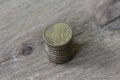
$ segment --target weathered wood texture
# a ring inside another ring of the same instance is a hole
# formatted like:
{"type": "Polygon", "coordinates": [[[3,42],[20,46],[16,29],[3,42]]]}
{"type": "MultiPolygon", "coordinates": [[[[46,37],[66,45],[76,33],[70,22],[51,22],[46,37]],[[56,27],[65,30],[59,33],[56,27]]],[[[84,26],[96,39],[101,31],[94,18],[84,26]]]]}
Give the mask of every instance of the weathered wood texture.
{"type": "Polygon", "coordinates": [[[120,0],[0,0],[0,80],[120,80],[120,0]],[[43,38],[42,37],[42,33],[46,26],[50,24],[57,22],[64,22],[70,25],[73,31],[76,45],[76,55],[73,60],[65,64],[59,65],[53,63],[48,60],[45,55],[43,38]]]}

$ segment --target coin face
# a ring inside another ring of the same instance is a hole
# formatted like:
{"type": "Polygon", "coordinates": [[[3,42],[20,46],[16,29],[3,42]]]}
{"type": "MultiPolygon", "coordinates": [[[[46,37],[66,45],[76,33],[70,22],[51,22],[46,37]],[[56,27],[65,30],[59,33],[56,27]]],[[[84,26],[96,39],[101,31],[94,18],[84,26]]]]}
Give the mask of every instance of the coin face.
{"type": "Polygon", "coordinates": [[[60,46],[64,45],[70,41],[72,37],[72,32],[70,28],[67,24],[63,23],[55,23],[57,24],[53,24],[47,27],[44,32],[44,38],[47,43],[52,46],[60,46]]]}

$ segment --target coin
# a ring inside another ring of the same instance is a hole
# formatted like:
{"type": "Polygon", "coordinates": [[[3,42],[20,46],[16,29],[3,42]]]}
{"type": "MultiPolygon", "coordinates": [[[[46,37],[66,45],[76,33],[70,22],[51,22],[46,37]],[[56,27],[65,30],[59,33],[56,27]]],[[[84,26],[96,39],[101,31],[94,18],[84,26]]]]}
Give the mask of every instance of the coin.
{"type": "Polygon", "coordinates": [[[73,44],[74,46],[73,41],[72,31],[71,29],[67,24],[63,23],[54,23],[56,24],[52,24],[47,27],[44,32],[44,36],[43,36],[45,43],[45,48],[47,56],[49,60],[55,63],[57,63],[61,64],[67,62],[73,58],[74,54],[74,51],[73,44]]]}
{"type": "Polygon", "coordinates": [[[62,46],[68,43],[72,38],[72,30],[71,29],[67,24],[63,23],[54,23],[56,24],[52,24],[45,29],[44,34],[44,39],[47,44],[51,46],[56,46],[54,47],[58,46],[62,46]]]}

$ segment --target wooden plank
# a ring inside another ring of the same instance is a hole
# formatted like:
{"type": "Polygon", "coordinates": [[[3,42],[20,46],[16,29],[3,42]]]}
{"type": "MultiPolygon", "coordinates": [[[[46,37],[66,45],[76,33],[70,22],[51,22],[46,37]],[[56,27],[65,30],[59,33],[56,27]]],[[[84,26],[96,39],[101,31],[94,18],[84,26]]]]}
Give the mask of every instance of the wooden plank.
{"type": "Polygon", "coordinates": [[[55,0],[40,0],[42,1],[36,0],[10,0],[12,1],[5,0],[1,0],[0,3],[0,26],[1,24],[0,31],[0,79],[3,80],[59,80],[63,79],[76,80],[80,79],[85,80],[117,80],[120,78],[119,75],[119,66],[120,68],[119,60],[120,62],[119,55],[119,49],[120,45],[119,43],[120,37],[119,39],[119,34],[112,35],[109,35],[109,33],[113,33],[113,31],[109,31],[109,26],[114,26],[119,23],[119,19],[117,19],[116,18],[120,15],[120,1],[118,0],[78,0],[65,0],[63,1],[59,0],[53,1],[55,0]],[[74,34],[76,45],[77,50],[77,54],[74,59],[70,62],[62,65],[57,65],[53,63],[52,63],[45,57],[44,46],[42,36],[42,32],[47,25],[48,25],[55,22],[64,22],[68,23],[72,27],[74,34]],[[115,22],[110,24],[110,22],[114,19],[116,19],[116,20],[112,21],[115,22]],[[108,28],[108,30],[105,30],[105,28],[108,28]],[[22,50],[25,49],[24,51],[22,50]]]}

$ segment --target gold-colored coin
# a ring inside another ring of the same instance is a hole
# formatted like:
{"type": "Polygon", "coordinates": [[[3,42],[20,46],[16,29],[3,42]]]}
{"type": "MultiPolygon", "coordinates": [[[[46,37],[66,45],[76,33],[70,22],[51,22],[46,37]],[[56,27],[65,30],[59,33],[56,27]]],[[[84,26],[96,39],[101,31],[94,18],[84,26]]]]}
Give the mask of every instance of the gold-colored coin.
{"type": "Polygon", "coordinates": [[[49,60],[55,63],[57,63],[61,64],[67,62],[73,58],[74,56],[74,51],[73,44],[74,46],[72,32],[71,28],[66,24],[64,23],[56,23],[54,24],[49,25],[46,29],[45,29],[43,37],[44,37],[45,44],[45,48],[47,56],[49,60]]]}
{"type": "Polygon", "coordinates": [[[53,24],[47,27],[44,32],[44,39],[47,44],[53,46],[62,46],[68,43],[72,38],[72,30],[71,29],[67,24],[63,23],[55,23],[57,24],[53,24]]]}

